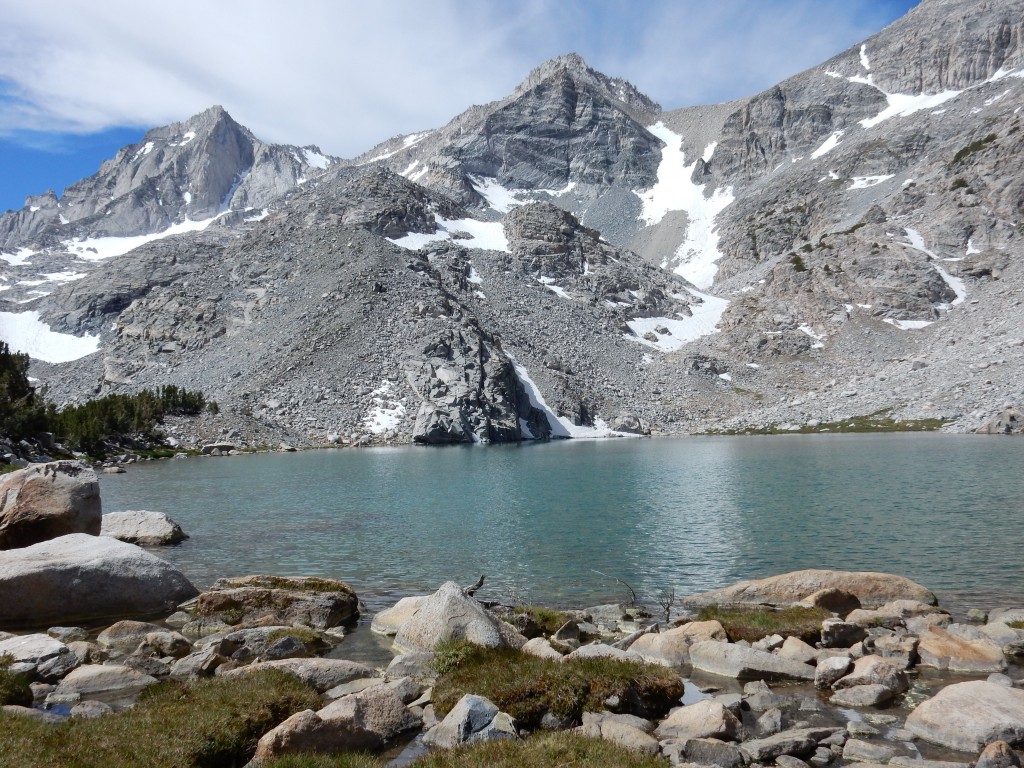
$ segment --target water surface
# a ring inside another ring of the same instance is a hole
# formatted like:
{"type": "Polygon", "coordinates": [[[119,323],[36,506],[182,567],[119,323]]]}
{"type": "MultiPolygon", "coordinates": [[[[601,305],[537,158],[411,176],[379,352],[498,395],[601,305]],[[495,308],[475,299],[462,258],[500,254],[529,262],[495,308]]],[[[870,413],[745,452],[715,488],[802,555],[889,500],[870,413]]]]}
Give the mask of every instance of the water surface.
{"type": "Polygon", "coordinates": [[[642,600],[672,588],[680,596],[750,578],[811,567],[895,572],[919,581],[956,606],[1024,602],[1024,570],[1020,555],[1024,532],[1024,440],[917,434],[698,438],[667,440],[564,441],[514,446],[340,450],[151,462],[100,479],[104,510],[153,509],[169,513],[192,537],[184,544],[160,552],[202,587],[223,576],[263,573],[344,578],[371,602],[384,603],[397,595],[428,592],[449,578],[467,584],[487,573],[483,599],[516,597],[558,605],[584,605],[628,598],[627,584],[642,600]]]}

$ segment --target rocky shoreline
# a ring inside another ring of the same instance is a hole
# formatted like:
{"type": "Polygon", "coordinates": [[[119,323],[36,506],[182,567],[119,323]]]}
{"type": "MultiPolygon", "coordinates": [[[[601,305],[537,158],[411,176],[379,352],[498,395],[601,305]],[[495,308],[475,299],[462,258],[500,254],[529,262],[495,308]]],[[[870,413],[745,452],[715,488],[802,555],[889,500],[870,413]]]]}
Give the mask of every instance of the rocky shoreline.
{"type": "MultiPolygon", "coordinates": [[[[184,532],[158,513],[99,515],[98,483],[92,469],[66,461],[11,472],[0,490],[0,695],[4,696],[0,725],[16,729],[28,718],[58,730],[84,718],[113,723],[150,702],[134,704],[143,690],[228,684],[253,675],[283,673],[299,680],[312,705],[274,718],[253,739],[242,760],[265,766],[290,754],[346,755],[369,750],[395,766],[416,764],[433,753],[497,739],[524,745],[544,731],[607,741],[666,764],[796,768],[885,764],[902,768],[1000,768],[1020,764],[1014,749],[1024,746],[1024,606],[972,611],[957,622],[926,587],[894,574],[802,571],[732,585],[670,604],[661,622],[636,606],[607,605],[564,611],[483,601],[481,582],[467,588],[450,581],[430,595],[407,597],[373,615],[369,630],[391,660],[381,665],[348,658],[354,634],[366,634],[367,611],[350,585],[330,578],[262,576],[222,579],[201,594],[180,572],[148,550],[109,535],[154,546],[178,541],[184,532]],[[513,669],[514,685],[498,674],[513,669]]],[[[14,759],[0,738],[0,764],[16,766],[14,759]]]]}

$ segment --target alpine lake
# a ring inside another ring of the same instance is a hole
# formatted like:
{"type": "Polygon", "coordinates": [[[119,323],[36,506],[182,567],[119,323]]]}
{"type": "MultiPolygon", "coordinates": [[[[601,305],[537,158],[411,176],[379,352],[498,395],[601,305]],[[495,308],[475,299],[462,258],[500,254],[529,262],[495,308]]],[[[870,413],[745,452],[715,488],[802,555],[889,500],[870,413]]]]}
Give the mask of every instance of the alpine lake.
{"type": "Polygon", "coordinates": [[[340,578],[350,583],[373,612],[408,594],[428,594],[448,579],[467,585],[486,573],[480,599],[573,607],[634,600],[652,605],[664,594],[680,597],[735,582],[805,568],[884,571],[908,576],[936,592],[941,604],[955,611],[1024,603],[1024,440],[947,434],[857,434],[586,440],[495,446],[336,449],[138,463],[125,474],[101,475],[103,510],[148,509],[166,512],[191,536],[184,544],[158,550],[202,589],[221,577],[260,573],[340,578]]]}

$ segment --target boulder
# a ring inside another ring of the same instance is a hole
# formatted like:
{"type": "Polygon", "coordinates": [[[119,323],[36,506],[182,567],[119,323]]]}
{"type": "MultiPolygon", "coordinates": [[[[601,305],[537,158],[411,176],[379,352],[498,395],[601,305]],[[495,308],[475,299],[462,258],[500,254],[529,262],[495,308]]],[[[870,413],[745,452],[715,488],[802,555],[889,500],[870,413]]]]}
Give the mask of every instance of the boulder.
{"type": "Polygon", "coordinates": [[[126,542],[146,547],[174,545],[188,538],[180,526],[165,514],[161,512],[142,510],[127,510],[108,513],[102,516],[101,535],[110,537],[126,542]]]}
{"type": "Polygon", "coordinates": [[[379,612],[373,617],[370,628],[372,632],[387,636],[394,636],[402,625],[415,615],[423,601],[427,599],[427,596],[410,596],[402,598],[392,607],[379,612]]]}
{"type": "Polygon", "coordinates": [[[897,695],[894,690],[883,685],[877,684],[861,684],[837,690],[829,700],[833,705],[841,707],[872,707],[890,701],[897,695]]]}
{"type": "Polygon", "coordinates": [[[776,652],[781,658],[785,658],[807,664],[816,664],[818,655],[818,650],[811,646],[796,636],[788,636],[784,641],[782,645],[776,652]]]}
{"type": "Polygon", "coordinates": [[[815,676],[815,669],[806,664],[779,657],[767,652],[739,645],[714,641],[701,641],[690,647],[690,662],[694,668],[711,674],[740,679],[783,680],[813,680],[815,676]]]}
{"type": "Polygon", "coordinates": [[[506,647],[521,648],[527,641],[509,625],[496,618],[474,599],[466,595],[461,587],[453,582],[447,582],[421,603],[418,612],[400,627],[395,636],[394,645],[396,652],[430,651],[441,641],[450,639],[463,640],[480,646],[493,648],[506,647]]]}
{"type": "Polygon", "coordinates": [[[694,609],[710,605],[751,604],[791,604],[800,602],[823,590],[830,589],[840,590],[854,595],[862,606],[875,607],[897,599],[914,599],[934,605],[937,601],[934,595],[924,587],[902,576],[873,572],[849,572],[830,570],[801,570],[758,580],[744,580],[724,588],[688,597],[682,601],[685,608],[694,609]]]}
{"type": "Polygon", "coordinates": [[[847,657],[837,656],[835,657],[828,657],[820,660],[817,665],[815,671],[814,683],[816,688],[821,689],[826,689],[831,688],[836,681],[847,675],[851,665],[851,660],[847,657]]]}
{"type": "Polygon", "coordinates": [[[420,726],[421,720],[406,708],[400,697],[386,685],[378,685],[360,692],[337,700],[318,711],[305,710],[290,717],[263,736],[259,741],[253,761],[257,763],[286,754],[367,750],[378,752],[404,733],[420,726]]]}
{"type": "Polygon", "coordinates": [[[229,624],[248,623],[296,624],[319,629],[327,629],[356,619],[359,615],[357,595],[347,583],[333,579],[310,577],[288,577],[258,575],[218,580],[210,590],[200,595],[196,605],[196,614],[207,619],[223,619],[229,624]]]}
{"type": "Polygon", "coordinates": [[[959,672],[1000,672],[1008,667],[1002,651],[1002,646],[996,643],[975,627],[968,625],[951,625],[947,628],[931,626],[919,636],[918,651],[921,665],[959,672]]]}
{"type": "Polygon", "coordinates": [[[671,666],[689,663],[689,647],[696,642],[709,641],[727,642],[727,636],[723,627],[718,621],[704,621],[691,623],[659,633],[651,632],[641,635],[629,646],[629,650],[642,656],[645,661],[671,666]]]}
{"type": "Polygon", "coordinates": [[[909,682],[902,666],[898,663],[873,654],[856,660],[850,673],[836,681],[833,686],[837,690],[866,685],[880,685],[892,690],[894,694],[901,693],[909,689],[909,682]]]}
{"type": "Polygon", "coordinates": [[[226,678],[237,677],[268,669],[277,669],[295,676],[320,693],[357,679],[368,678],[377,674],[375,670],[365,665],[341,659],[321,658],[289,658],[276,660],[258,662],[226,671],[220,675],[226,678]]]}
{"type": "Polygon", "coordinates": [[[32,465],[0,477],[0,550],[22,548],[70,534],[80,533],[96,536],[100,533],[102,516],[99,486],[95,472],[78,461],[58,461],[44,464],[32,465]]]}
{"type": "Polygon", "coordinates": [[[563,658],[567,661],[582,659],[593,659],[597,658],[614,659],[625,661],[643,662],[643,657],[631,650],[625,651],[603,643],[594,643],[581,646],[563,658]]]}
{"type": "Polygon", "coordinates": [[[154,624],[132,620],[122,620],[101,631],[95,641],[100,647],[124,653],[129,653],[135,650],[148,634],[165,631],[164,627],[154,624]]]}
{"type": "Polygon", "coordinates": [[[651,724],[647,721],[631,716],[626,716],[607,713],[584,713],[583,723],[576,731],[582,735],[594,738],[598,738],[618,744],[638,754],[655,755],[660,751],[659,742],[649,734],[651,724]]]}
{"type": "Polygon", "coordinates": [[[656,727],[655,734],[659,739],[696,739],[713,738],[721,740],[737,740],[740,736],[742,724],[734,714],[720,702],[705,700],[675,709],[656,727]]]}
{"type": "Polygon", "coordinates": [[[913,734],[927,741],[966,752],[978,752],[987,744],[1002,740],[1013,746],[1024,745],[1024,691],[985,681],[968,681],[947,686],[931,698],[924,701],[908,716],[905,727],[913,734]]]}
{"type": "Polygon", "coordinates": [[[1021,768],[1021,763],[1019,758],[1006,742],[1002,741],[997,741],[987,745],[978,758],[975,768],[1021,768]]]}
{"type": "Polygon", "coordinates": [[[15,551],[0,552],[0,627],[38,626],[170,613],[180,603],[196,595],[196,588],[172,565],[138,547],[108,538],[79,533],[64,536],[15,551]]]}
{"type": "Polygon", "coordinates": [[[768,763],[783,755],[787,755],[802,758],[811,756],[816,750],[818,743],[842,732],[843,728],[819,727],[786,730],[768,737],[747,741],[739,747],[749,762],[768,763]]]}
{"type": "Polygon", "coordinates": [[[331,645],[322,634],[304,627],[282,626],[262,626],[237,630],[222,637],[216,645],[219,654],[244,664],[256,660],[262,661],[309,657],[317,653],[321,653],[330,649],[331,645]]]}
{"type": "Polygon", "coordinates": [[[538,637],[527,641],[521,649],[523,653],[555,661],[563,661],[563,655],[553,647],[550,641],[542,637],[538,637]]]}
{"type": "Polygon", "coordinates": [[[849,739],[843,747],[843,759],[848,761],[855,762],[883,764],[887,762],[897,754],[896,748],[887,744],[882,744],[855,739],[849,739]]]}
{"type": "Polygon", "coordinates": [[[677,741],[666,742],[662,751],[671,759],[673,765],[694,764],[700,765],[717,766],[721,768],[743,768],[745,762],[742,754],[736,745],[714,739],[685,739],[677,741]]]}
{"type": "Polygon", "coordinates": [[[467,693],[456,704],[440,723],[430,730],[422,739],[427,746],[448,749],[467,743],[504,738],[517,739],[517,734],[511,719],[508,715],[501,713],[496,705],[486,698],[467,693]]]}
{"type": "Polygon", "coordinates": [[[128,667],[117,665],[85,665],[79,667],[66,676],[48,698],[48,702],[74,702],[80,699],[94,699],[105,700],[129,698],[137,694],[147,687],[156,683],[156,679],[128,667]]]}

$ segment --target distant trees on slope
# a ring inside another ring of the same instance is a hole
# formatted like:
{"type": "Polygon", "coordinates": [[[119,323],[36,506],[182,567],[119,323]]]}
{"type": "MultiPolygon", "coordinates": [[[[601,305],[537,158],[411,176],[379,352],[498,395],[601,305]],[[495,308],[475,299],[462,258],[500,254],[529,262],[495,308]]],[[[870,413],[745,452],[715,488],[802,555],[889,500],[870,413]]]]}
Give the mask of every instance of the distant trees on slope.
{"type": "Polygon", "coordinates": [[[157,425],[170,415],[198,415],[205,407],[216,412],[216,403],[207,403],[204,394],[169,385],[132,394],[112,394],[58,411],[54,405],[43,400],[31,385],[27,375],[29,356],[19,353],[12,353],[6,343],[0,341],[0,434],[17,441],[43,432],[52,432],[58,440],[72,449],[92,453],[102,453],[103,444],[123,436],[136,436],[146,439],[158,439],[157,425]]]}

